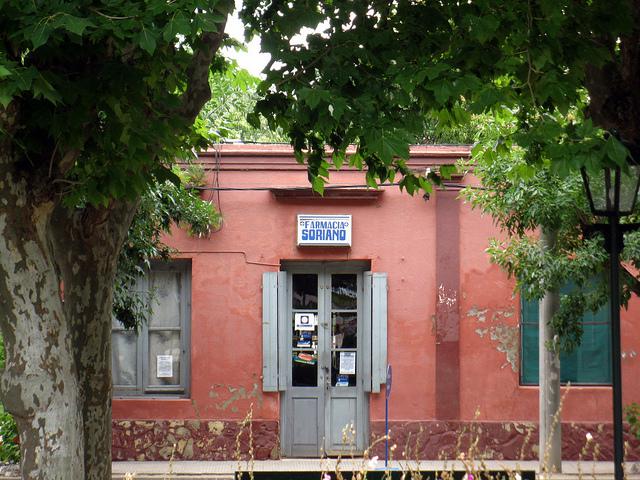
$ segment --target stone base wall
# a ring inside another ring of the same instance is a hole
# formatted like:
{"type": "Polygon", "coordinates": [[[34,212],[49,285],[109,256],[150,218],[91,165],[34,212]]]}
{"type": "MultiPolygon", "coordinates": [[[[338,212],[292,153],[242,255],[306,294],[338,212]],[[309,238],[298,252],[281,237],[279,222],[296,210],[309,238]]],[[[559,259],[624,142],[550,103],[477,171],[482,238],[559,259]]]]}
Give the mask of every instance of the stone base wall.
{"type": "Polygon", "coordinates": [[[113,420],[112,460],[170,460],[232,460],[253,458],[257,460],[276,459],[280,457],[278,421],[253,421],[243,426],[243,422],[218,420],[113,420]]]}
{"type": "MultiPolygon", "coordinates": [[[[521,422],[488,422],[425,421],[421,422],[390,422],[390,445],[395,445],[393,459],[456,459],[462,454],[467,458],[494,460],[538,460],[538,424],[521,422]]],[[[562,423],[562,459],[567,460],[609,460],[613,460],[613,424],[593,423],[562,423]],[[592,440],[587,441],[587,433],[591,434],[592,440]]],[[[640,461],[640,442],[626,431],[625,440],[628,444],[626,461],[640,461]]],[[[385,422],[374,422],[370,425],[373,439],[384,437],[385,422]]],[[[383,459],[385,453],[385,443],[381,441],[374,445],[370,456],[377,455],[383,459]]]]}
{"type": "MultiPolygon", "coordinates": [[[[280,458],[279,437],[279,426],[277,421],[256,420],[244,425],[236,421],[210,420],[115,420],[113,424],[113,444],[112,455],[114,460],[182,460],[227,460],[248,459],[263,460],[280,458]]],[[[538,435],[537,424],[518,422],[466,422],[422,421],[418,422],[390,422],[391,436],[390,445],[395,445],[392,454],[393,459],[455,459],[463,452],[466,458],[501,460],[538,460],[538,435]]],[[[612,460],[613,433],[611,424],[593,423],[568,423],[562,425],[563,459],[592,461],[596,455],[597,460],[612,460]],[[587,442],[587,433],[591,434],[594,440],[587,442]]],[[[368,455],[384,457],[384,441],[378,440],[384,436],[384,421],[371,423],[372,448],[368,455]]],[[[628,442],[626,461],[640,461],[640,442],[627,433],[624,440],[628,442]]]]}

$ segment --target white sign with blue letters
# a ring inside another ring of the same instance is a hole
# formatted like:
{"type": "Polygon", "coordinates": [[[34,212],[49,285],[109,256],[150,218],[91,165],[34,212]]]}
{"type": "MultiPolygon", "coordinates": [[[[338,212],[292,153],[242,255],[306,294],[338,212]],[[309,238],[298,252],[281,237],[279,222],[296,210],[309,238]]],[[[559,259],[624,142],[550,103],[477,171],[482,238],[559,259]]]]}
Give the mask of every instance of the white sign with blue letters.
{"type": "Polygon", "coordinates": [[[351,215],[317,215],[299,214],[297,217],[297,246],[351,246],[352,220],[351,215]]]}

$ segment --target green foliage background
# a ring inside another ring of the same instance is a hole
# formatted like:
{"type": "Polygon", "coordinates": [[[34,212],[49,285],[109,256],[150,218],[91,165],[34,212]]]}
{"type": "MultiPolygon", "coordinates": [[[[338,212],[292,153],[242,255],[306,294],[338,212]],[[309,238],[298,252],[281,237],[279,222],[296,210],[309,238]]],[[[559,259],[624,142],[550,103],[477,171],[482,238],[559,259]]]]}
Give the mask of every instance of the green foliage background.
{"type": "MultiPolygon", "coordinates": [[[[18,462],[20,458],[20,449],[18,439],[18,435],[17,426],[14,419],[9,413],[5,411],[3,406],[0,402],[0,461],[5,463],[9,462],[14,463],[18,462]]],[[[4,371],[5,363],[5,353],[4,344],[0,336],[0,372],[4,371]]]]}

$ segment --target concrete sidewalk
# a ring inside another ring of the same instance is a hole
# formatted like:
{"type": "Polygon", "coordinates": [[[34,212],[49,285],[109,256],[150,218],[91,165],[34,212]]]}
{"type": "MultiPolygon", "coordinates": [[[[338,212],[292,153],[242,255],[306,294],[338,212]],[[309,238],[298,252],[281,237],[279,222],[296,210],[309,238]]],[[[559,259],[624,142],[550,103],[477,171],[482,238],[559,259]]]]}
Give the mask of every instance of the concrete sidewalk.
{"type": "MultiPolygon", "coordinates": [[[[232,480],[236,472],[332,472],[336,470],[337,459],[285,459],[249,462],[225,461],[131,462],[113,462],[113,478],[118,480],[128,478],[139,480],[177,479],[182,480],[232,480]],[[133,477],[126,477],[128,473],[133,477]]],[[[613,462],[578,462],[564,461],[562,474],[555,474],[545,478],[556,480],[568,480],[587,479],[606,480],[613,479],[613,462]]],[[[447,470],[466,471],[466,466],[461,462],[425,461],[415,462],[393,461],[388,463],[390,468],[403,470],[440,471],[447,470]]],[[[476,462],[476,467],[482,470],[493,471],[538,471],[538,461],[486,461],[483,468],[476,462]]],[[[345,472],[384,468],[384,462],[378,461],[376,467],[368,468],[367,460],[359,459],[340,459],[339,470],[345,472]]],[[[627,480],[640,480],[640,462],[634,462],[626,465],[627,480]]],[[[536,478],[544,478],[539,473],[536,478]]]]}

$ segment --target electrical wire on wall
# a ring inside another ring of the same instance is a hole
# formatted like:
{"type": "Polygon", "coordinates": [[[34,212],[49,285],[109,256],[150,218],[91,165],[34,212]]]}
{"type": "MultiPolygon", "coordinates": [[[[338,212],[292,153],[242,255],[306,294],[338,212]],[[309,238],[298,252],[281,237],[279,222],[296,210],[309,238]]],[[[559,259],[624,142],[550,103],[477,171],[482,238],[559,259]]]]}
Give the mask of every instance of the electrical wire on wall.
{"type": "MultiPolygon", "coordinates": [[[[209,187],[197,187],[198,189],[218,192],[218,200],[220,191],[263,191],[280,190],[305,191],[310,189],[312,187],[298,186],[278,186],[250,187],[220,187],[219,184],[209,187]]],[[[325,191],[330,190],[362,188],[372,189],[368,184],[350,184],[348,185],[331,185],[325,186],[325,191]]],[[[477,186],[454,183],[445,183],[443,185],[444,189],[458,189],[469,188],[479,190],[485,190],[486,188],[481,186],[477,186]]],[[[380,187],[395,187],[401,185],[398,183],[385,183],[377,186],[380,187]]],[[[322,198],[319,194],[318,198],[322,198]]]]}
{"type": "Polygon", "coordinates": [[[215,204],[220,216],[220,220],[219,225],[216,229],[212,230],[212,234],[221,231],[224,225],[224,217],[221,203],[219,177],[221,166],[221,159],[220,144],[213,144],[214,158],[214,167],[212,177],[212,187],[200,187],[200,190],[204,190],[209,191],[207,201],[215,204]],[[217,198],[215,203],[213,202],[214,194],[217,198]]]}

